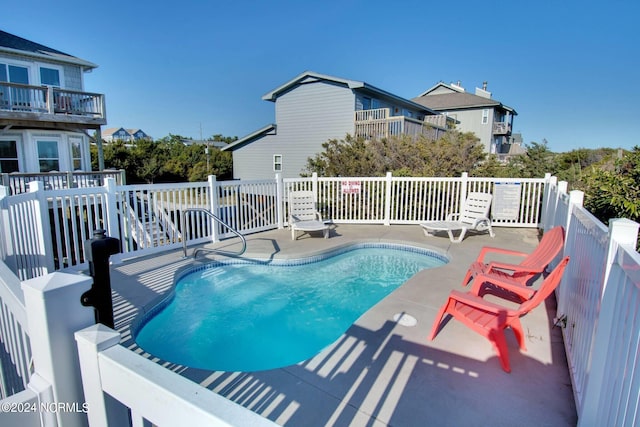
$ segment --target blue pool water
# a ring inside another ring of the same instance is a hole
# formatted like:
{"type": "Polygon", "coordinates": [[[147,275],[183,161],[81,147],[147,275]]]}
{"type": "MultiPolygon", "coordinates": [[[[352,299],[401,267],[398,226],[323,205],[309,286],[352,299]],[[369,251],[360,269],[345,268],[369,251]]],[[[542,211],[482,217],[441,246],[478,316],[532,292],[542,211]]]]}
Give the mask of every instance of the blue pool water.
{"type": "Polygon", "coordinates": [[[247,263],[217,264],[200,269],[180,278],[176,285],[174,294],[154,316],[143,320],[136,336],[137,343],[147,352],[171,362],[202,369],[230,371],[256,371],[292,365],[315,355],[338,338],[366,311],[420,270],[445,264],[447,259],[435,253],[399,245],[385,245],[381,247],[369,247],[365,246],[311,259],[287,261],[279,263],[247,263]]]}

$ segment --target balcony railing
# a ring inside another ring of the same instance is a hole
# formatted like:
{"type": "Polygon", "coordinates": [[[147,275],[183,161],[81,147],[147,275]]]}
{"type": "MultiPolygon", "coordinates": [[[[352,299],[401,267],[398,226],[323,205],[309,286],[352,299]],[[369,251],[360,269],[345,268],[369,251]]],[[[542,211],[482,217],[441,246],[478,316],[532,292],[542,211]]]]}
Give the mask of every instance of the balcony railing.
{"type": "Polygon", "coordinates": [[[9,187],[12,195],[28,192],[29,182],[38,181],[42,182],[45,190],[90,187],[96,187],[104,185],[105,178],[115,178],[118,185],[125,185],[125,174],[123,170],[107,170],[105,171],[93,171],[87,172],[83,171],[67,172],[25,173],[4,173],[0,174],[0,185],[9,187]]]}
{"type": "Polygon", "coordinates": [[[44,86],[36,86],[4,82],[0,82],[0,119],[11,119],[95,124],[99,125],[106,124],[106,119],[104,95],[44,86]]]}
{"type": "Polygon", "coordinates": [[[503,135],[510,134],[511,132],[511,127],[510,123],[506,122],[495,122],[493,125],[493,134],[496,135],[503,135]]]}
{"type": "Polygon", "coordinates": [[[405,116],[391,116],[389,108],[380,108],[378,109],[355,111],[355,136],[368,139],[375,138],[386,138],[391,136],[408,135],[414,136],[421,135],[425,135],[437,137],[437,132],[434,132],[434,127],[446,129],[446,116],[429,116],[425,117],[424,121],[405,116]]]}

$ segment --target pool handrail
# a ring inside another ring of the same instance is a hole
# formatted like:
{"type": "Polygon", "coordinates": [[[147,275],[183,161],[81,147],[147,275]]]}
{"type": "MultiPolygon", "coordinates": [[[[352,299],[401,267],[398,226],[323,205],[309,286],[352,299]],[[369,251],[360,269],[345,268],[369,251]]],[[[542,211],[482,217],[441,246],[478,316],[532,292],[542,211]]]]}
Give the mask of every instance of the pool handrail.
{"type": "Polygon", "coordinates": [[[241,256],[246,250],[246,241],[245,237],[214,214],[209,209],[203,208],[187,208],[182,212],[181,223],[182,232],[183,252],[184,259],[187,257],[187,243],[185,221],[186,215],[190,212],[200,212],[206,214],[220,224],[226,227],[240,238],[242,242],[242,247],[239,251],[235,252],[224,251],[219,249],[200,248],[196,248],[193,255],[195,259],[198,252],[201,251],[216,253],[228,256],[241,256]]]}

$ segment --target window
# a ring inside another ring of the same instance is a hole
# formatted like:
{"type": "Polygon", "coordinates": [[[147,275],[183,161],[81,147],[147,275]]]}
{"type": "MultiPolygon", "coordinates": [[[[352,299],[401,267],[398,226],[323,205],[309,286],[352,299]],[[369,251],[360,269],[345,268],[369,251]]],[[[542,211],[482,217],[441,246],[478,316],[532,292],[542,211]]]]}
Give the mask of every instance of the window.
{"type": "Polygon", "coordinates": [[[489,120],[489,110],[487,109],[483,109],[482,114],[482,124],[488,124],[489,120]]]}
{"type": "Polygon", "coordinates": [[[16,141],[0,141],[0,173],[4,173],[19,172],[19,164],[17,150],[17,145],[16,141]]]}
{"type": "MultiPolygon", "coordinates": [[[[12,83],[29,84],[29,69],[25,67],[3,63],[0,63],[0,81],[8,82],[12,83]]],[[[30,95],[27,89],[16,87],[12,87],[0,97],[0,105],[5,108],[13,106],[15,107],[28,106],[30,101],[30,95]]]]}
{"type": "Polygon", "coordinates": [[[82,157],[82,140],[78,138],[70,138],[69,140],[70,146],[71,160],[72,170],[82,170],[83,166],[82,157]]]}
{"type": "Polygon", "coordinates": [[[275,172],[279,172],[282,171],[282,155],[274,155],[273,158],[273,169],[275,172]]]}
{"type": "Polygon", "coordinates": [[[58,151],[58,141],[41,140],[37,142],[38,155],[40,172],[60,171],[60,165],[58,151]]]}
{"type": "Polygon", "coordinates": [[[58,69],[47,68],[45,67],[40,67],[40,84],[50,86],[60,87],[60,73],[58,69]]]}

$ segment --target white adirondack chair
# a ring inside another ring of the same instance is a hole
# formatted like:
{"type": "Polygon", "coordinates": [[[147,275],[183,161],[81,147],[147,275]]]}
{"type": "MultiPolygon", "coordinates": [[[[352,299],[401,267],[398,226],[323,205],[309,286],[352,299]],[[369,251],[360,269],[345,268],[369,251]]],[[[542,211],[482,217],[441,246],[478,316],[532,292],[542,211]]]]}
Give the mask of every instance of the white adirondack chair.
{"type": "Polygon", "coordinates": [[[452,213],[448,215],[445,221],[433,221],[425,222],[420,224],[426,236],[430,236],[439,231],[447,231],[451,242],[458,243],[462,241],[467,231],[472,230],[481,231],[488,230],[491,237],[495,237],[492,229],[489,214],[492,198],[492,194],[477,192],[470,192],[467,197],[460,213],[452,213]],[[453,231],[461,230],[459,236],[455,239],[453,231]]]}
{"type": "Polygon", "coordinates": [[[323,222],[321,214],[317,211],[314,193],[311,191],[293,191],[289,193],[289,226],[291,229],[292,240],[296,240],[296,231],[310,232],[311,231],[322,231],[325,239],[329,237],[329,226],[323,222]]]}

